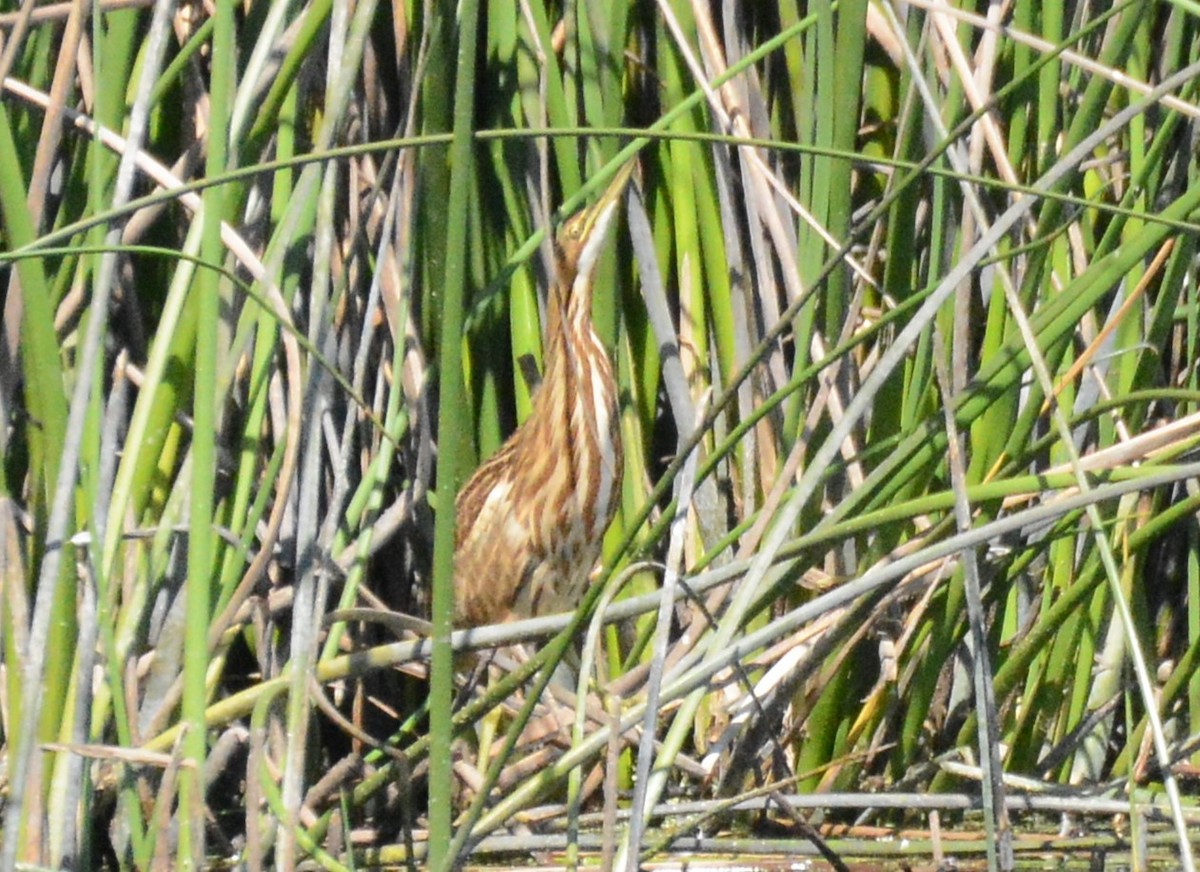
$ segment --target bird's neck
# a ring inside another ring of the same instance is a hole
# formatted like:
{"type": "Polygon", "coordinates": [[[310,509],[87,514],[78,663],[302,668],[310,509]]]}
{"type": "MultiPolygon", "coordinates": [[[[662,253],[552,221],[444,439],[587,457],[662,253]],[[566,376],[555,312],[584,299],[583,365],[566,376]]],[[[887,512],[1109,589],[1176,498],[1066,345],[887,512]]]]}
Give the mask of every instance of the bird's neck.
{"type": "Polygon", "coordinates": [[[609,358],[593,326],[590,313],[591,295],[588,288],[554,288],[551,295],[543,382],[534,400],[533,419],[558,422],[545,431],[545,439],[527,449],[539,458],[554,458],[554,462],[576,485],[573,510],[582,529],[598,539],[611,518],[621,475],[622,455],[617,426],[617,393],[609,358]]]}
{"type": "Polygon", "coordinates": [[[556,284],[550,292],[550,306],[547,313],[545,379],[551,379],[551,368],[566,366],[573,372],[578,368],[570,362],[573,356],[583,354],[584,345],[595,345],[600,348],[600,337],[596,336],[595,327],[592,322],[592,295],[589,288],[579,288],[571,289],[568,285],[556,284]]]}
{"type": "Polygon", "coordinates": [[[606,421],[615,402],[615,389],[611,367],[604,347],[594,328],[591,313],[592,296],[588,287],[573,288],[557,286],[552,291],[548,315],[543,386],[552,386],[542,401],[556,408],[558,414],[568,413],[572,429],[578,422],[569,408],[579,402],[599,405],[606,421]]]}

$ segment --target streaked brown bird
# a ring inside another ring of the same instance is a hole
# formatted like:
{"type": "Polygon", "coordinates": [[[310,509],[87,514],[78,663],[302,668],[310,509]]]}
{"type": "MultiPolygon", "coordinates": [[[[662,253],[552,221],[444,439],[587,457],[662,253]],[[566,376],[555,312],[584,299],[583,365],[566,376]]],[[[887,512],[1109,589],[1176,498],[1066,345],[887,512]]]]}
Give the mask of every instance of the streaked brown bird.
{"type": "Polygon", "coordinates": [[[549,296],[543,380],[533,398],[531,414],[498,451],[473,474],[456,499],[455,625],[469,627],[573,609],[582,597],[619,498],[623,467],[615,383],[609,358],[593,326],[591,311],[596,263],[634,164],[627,163],[595,204],[565,221],[554,242],[555,272],[549,296]]]}

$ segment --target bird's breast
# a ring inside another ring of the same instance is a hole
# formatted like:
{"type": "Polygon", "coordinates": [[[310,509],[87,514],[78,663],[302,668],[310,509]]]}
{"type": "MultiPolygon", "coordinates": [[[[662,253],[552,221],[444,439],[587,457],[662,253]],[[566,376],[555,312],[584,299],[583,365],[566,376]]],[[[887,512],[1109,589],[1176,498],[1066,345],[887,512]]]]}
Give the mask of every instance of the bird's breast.
{"type": "Polygon", "coordinates": [[[458,604],[457,624],[465,626],[574,608],[601,553],[604,534],[617,508],[623,469],[616,387],[607,353],[586,321],[573,331],[552,332],[545,377],[534,399],[532,414],[495,457],[478,470],[459,497],[457,508],[460,527],[455,569],[458,604]]]}
{"type": "Polygon", "coordinates": [[[576,357],[576,406],[572,415],[572,439],[579,482],[576,502],[581,535],[592,540],[600,540],[614,513],[622,475],[623,459],[620,442],[616,387],[609,361],[597,336],[589,330],[585,341],[589,353],[576,357]]]}

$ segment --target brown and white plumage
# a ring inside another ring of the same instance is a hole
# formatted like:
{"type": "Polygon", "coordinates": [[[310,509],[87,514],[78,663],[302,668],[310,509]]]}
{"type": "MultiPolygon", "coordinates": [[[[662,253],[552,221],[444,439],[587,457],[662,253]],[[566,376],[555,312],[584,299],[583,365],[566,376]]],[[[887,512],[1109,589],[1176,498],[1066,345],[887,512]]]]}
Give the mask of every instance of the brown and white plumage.
{"type": "Polygon", "coordinates": [[[530,416],[469,480],[456,499],[455,625],[473,626],[573,609],[581,598],[618,502],[623,467],[616,389],[610,361],[592,325],[591,312],[594,271],[603,242],[632,169],[628,163],[596,204],[565,221],[555,239],[556,272],[549,297],[544,379],[534,397],[530,416]]]}

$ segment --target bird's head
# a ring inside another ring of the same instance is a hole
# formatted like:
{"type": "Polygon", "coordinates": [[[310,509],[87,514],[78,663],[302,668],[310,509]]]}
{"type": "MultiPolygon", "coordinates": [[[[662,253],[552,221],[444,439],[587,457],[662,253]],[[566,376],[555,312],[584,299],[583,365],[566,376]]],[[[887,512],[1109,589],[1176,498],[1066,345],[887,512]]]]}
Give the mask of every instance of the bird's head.
{"type": "Polygon", "coordinates": [[[560,288],[569,289],[573,299],[590,290],[594,269],[623,192],[631,176],[636,161],[632,160],[621,167],[608,187],[594,204],[576,213],[564,222],[557,233],[554,244],[560,288]]]}

